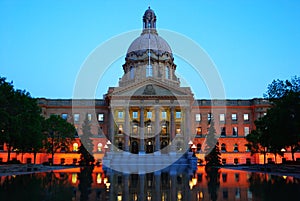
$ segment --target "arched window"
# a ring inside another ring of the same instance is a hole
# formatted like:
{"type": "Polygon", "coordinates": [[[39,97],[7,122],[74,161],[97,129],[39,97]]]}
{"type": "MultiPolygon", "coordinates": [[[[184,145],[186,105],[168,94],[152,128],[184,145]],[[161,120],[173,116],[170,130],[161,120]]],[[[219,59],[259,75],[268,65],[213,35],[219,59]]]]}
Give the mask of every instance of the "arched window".
{"type": "Polygon", "coordinates": [[[146,77],[152,77],[153,75],[153,70],[152,65],[148,65],[146,68],[146,77]]]}
{"type": "Polygon", "coordinates": [[[123,125],[121,123],[118,127],[118,134],[123,134],[123,125]]]}
{"type": "Polygon", "coordinates": [[[226,144],[222,143],[221,146],[221,152],[226,152],[226,144]]]}
{"type": "Polygon", "coordinates": [[[73,143],[73,152],[77,152],[78,150],[78,143],[73,143]]]}
{"type": "Polygon", "coordinates": [[[170,68],[167,66],[165,69],[165,77],[166,79],[170,79],[170,68]]]}
{"type": "Polygon", "coordinates": [[[134,73],[135,70],[133,66],[131,66],[130,69],[130,79],[134,79],[134,77],[135,71],[134,73]]]}
{"type": "Polygon", "coordinates": [[[238,148],[238,144],[234,144],[234,152],[238,152],[239,151],[238,148]]]}
{"type": "Polygon", "coordinates": [[[103,146],[102,143],[98,143],[97,147],[97,151],[99,152],[103,152],[102,151],[103,146]]]}

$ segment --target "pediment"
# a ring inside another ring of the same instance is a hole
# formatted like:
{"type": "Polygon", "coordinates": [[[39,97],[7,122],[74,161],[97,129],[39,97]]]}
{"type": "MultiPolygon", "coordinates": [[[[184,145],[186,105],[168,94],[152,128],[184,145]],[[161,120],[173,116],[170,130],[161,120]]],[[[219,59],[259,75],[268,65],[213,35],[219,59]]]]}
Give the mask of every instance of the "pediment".
{"type": "Polygon", "coordinates": [[[129,85],[125,87],[115,87],[113,92],[109,95],[114,96],[124,96],[128,97],[136,96],[134,97],[141,96],[158,96],[156,97],[166,96],[170,97],[171,96],[194,96],[191,92],[190,88],[184,87],[176,87],[170,86],[164,83],[158,82],[159,81],[149,79],[149,80],[142,82],[129,85]]]}

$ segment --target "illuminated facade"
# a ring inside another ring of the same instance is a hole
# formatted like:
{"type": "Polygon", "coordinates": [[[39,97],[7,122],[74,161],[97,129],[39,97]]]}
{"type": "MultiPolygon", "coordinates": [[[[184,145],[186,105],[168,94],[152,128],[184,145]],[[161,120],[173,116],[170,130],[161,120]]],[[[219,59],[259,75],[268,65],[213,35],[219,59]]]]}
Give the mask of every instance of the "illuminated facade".
{"type": "MultiPolygon", "coordinates": [[[[204,160],[203,148],[210,120],[214,119],[216,132],[220,135],[219,144],[223,164],[244,164],[263,163],[263,157],[258,154],[252,156],[245,146],[247,142],[245,138],[254,128],[254,121],[265,114],[270,105],[265,99],[236,100],[195,100],[190,87],[181,87],[179,79],[175,73],[177,67],[175,63],[171,48],[165,40],[158,35],[156,28],[156,17],[154,12],[149,8],[143,16],[143,30],[140,36],[132,42],[128,49],[123,67],[124,74],[120,80],[118,87],[110,87],[104,99],[88,100],[52,99],[41,98],[37,101],[42,109],[42,113],[46,118],[53,114],[61,115],[65,119],[74,124],[80,137],[82,124],[87,113],[91,124],[91,130],[94,135],[93,139],[94,147],[94,156],[100,162],[108,148],[108,139],[112,144],[108,149],[115,152],[123,151],[135,154],[148,154],[157,153],[161,154],[178,153],[183,153],[191,146],[187,143],[192,140],[197,158],[204,160]]],[[[77,164],[79,160],[78,148],[81,140],[77,138],[68,150],[62,150],[55,154],[54,164],[77,164]]],[[[25,163],[33,163],[33,154],[18,154],[14,151],[11,156],[25,163]]],[[[37,156],[37,164],[49,161],[50,155],[40,152],[37,156]]],[[[2,144],[0,148],[0,161],[7,161],[6,147],[2,144]]],[[[274,161],[274,155],[268,154],[268,160],[274,161]]],[[[285,154],[285,160],[291,160],[291,154],[285,154]]],[[[277,162],[281,162],[281,157],[277,157],[277,162]]],[[[296,158],[300,156],[296,154],[296,158]]]]}

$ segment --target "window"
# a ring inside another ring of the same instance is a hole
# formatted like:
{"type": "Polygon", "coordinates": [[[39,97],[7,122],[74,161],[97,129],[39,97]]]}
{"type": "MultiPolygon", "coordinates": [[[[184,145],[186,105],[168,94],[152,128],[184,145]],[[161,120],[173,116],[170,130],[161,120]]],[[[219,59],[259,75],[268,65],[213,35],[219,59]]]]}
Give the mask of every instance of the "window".
{"type": "Polygon", "coordinates": [[[122,134],[123,132],[123,125],[121,123],[118,127],[118,134],[122,134]]]}
{"type": "Polygon", "coordinates": [[[245,151],[248,152],[250,151],[249,147],[246,145],[245,146],[245,151]]]}
{"type": "Polygon", "coordinates": [[[118,118],[121,119],[123,118],[123,111],[118,111],[118,118]]]}
{"type": "Polygon", "coordinates": [[[73,152],[77,152],[78,150],[78,143],[74,143],[73,146],[73,152]]]}
{"type": "Polygon", "coordinates": [[[226,152],[226,144],[222,143],[221,146],[221,152],[226,152]]]}
{"type": "Polygon", "coordinates": [[[87,114],[88,121],[91,121],[92,119],[92,114],[87,114]]]}
{"type": "Polygon", "coordinates": [[[99,114],[98,115],[98,121],[103,122],[104,120],[104,115],[105,114],[101,113],[99,114]]]}
{"type": "Polygon", "coordinates": [[[232,128],[233,136],[235,136],[235,138],[238,134],[238,127],[234,127],[232,128]]]}
{"type": "Polygon", "coordinates": [[[238,114],[234,113],[232,115],[232,121],[237,121],[237,115],[238,114]]]}
{"type": "Polygon", "coordinates": [[[136,111],[135,110],[132,114],[133,118],[136,119],[138,118],[138,112],[136,111]]]}
{"type": "MultiPolygon", "coordinates": [[[[222,173],[222,180],[224,183],[227,182],[227,173],[222,173]]],[[[226,164],[226,159],[222,159],[222,163],[225,164],[226,164]],[[225,163],[223,163],[223,160],[225,160],[225,163]]]]}
{"type": "Polygon", "coordinates": [[[98,143],[97,147],[97,151],[99,152],[103,152],[102,151],[103,146],[102,143],[98,143]]]}
{"type": "Polygon", "coordinates": [[[234,158],[234,163],[236,166],[239,162],[238,158],[234,158]]]}
{"type": "Polygon", "coordinates": [[[196,130],[196,134],[198,135],[202,135],[202,127],[197,127],[196,130]]]}
{"type": "Polygon", "coordinates": [[[249,114],[245,114],[243,115],[244,121],[249,121],[249,114]]]}
{"type": "Polygon", "coordinates": [[[181,132],[181,128],[180,124],[176,124],[176,131],[175,129],[176,134],[180,134],[181,132]]]}
{"type": "Polygon", "coordinates": [[[161,128],[161,133],[163,134],[167,134],[167,125],[165,124],[163,124],[161,128]]]}
{"type": "Polygon", "coordinates": [[[78,114],[74,114],[74,120],[75,122],[79,122],[80,115],[78,114]]]}
{"type": "Polygon", "coordinates": [[[225,120],[225,114],[220,114],[220,122],[224,122],[225,120]]]}
{"type": "Polygon", "coordinates": [[[66,164],[65,163],[65,158],[61,158],[60,163],[62,165],[66,164]]]}
{"type": "Polygon", "coordinates": [[[147,118],[150,119],[152,118],[152,113],[153,112],[149,111],[147,113],[147,118]]]}
{"type": "Polygon", "coordinates": [[[238,144],[234,144],[234,152],[238,152],[239,151],[238,148],[238,144]]]}
{"type": "Polygon", "coordinates": [[[208,113],[207,119],[209,123],[211,121],[212,115],[211,113],[208,113]]]}
{"type": "Polygon", "coordinates": [[[249,127],[244,127],[244,135],[247,136],[250,132],[250,131],[249,127]]]}
{"type": "Polygon", "coordinates": [[[130,79],[134,79],[134,72],[135,70],[133,66],[131,66],[130,69],[130,79]]]}
{"type": "Polygon", "coordinates": [[[176,111],[176,117],[177,119],[181,118],[181,112],[180,111],[176,111]]]}
{"type": "Polygon", "coordinates": [[[148,123],[146,128],[147,130],[147,134],[151,134],[152,132],[152,127],[151,123],[148,123]]]}
{"type": "Polygon", "coordinates": [[[66,120],[68,118],[68,114],[64,113],[60,115],[62,116],[61,117],[66,120]]]}
{"type": "Polygon", "coordinates": [[[167,117],[167,112],[164,111],[160,114],[162,115],[162,119],[166,119],[167,117]]]}
{"type": "MultiPolygon", "coordinates": [[[[226,158],[224,158],[222,159],[222,163],[224,165],[226,164],[226,158]]],[[[227,176],[227,175],[226,176],[227,176]]],[[[227,178],[227,177],[226,177],[227,178]]]]}
{"type": "Polygon", "coordinates": [[[201,120],[201,114],[196,114],[195,116],[195,120],[198,122],[202,121],[201,120]]]}
{"type": "Polygon", "coordinates": [[[167,66],[165,69],[165,75],[166,79],[170,79],[170,68],[167,66]]]}
{"type": "Polygon", "coordinates": [[[226,135],[226,127],[221,127],[221,137],[225,137],[226,135]]]}
{"type": "Polygon", "coordinates": [[[153,70],[152,65],[147,65],[146,70],[146,77],[152,77],[153,75],[153,70]]]}
{"type": "Polygon", "coordinates": [[[132,129],[132,134],[137,135],[138,133],[138,126],[135,122],[135,124],[133,124],[132,129]]]}

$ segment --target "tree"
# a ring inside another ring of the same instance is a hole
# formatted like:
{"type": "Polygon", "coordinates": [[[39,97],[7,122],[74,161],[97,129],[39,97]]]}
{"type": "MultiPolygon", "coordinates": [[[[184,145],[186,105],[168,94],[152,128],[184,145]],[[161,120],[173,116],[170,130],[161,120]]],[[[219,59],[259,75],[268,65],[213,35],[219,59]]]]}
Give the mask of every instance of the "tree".
{"type": "Polygon", "coordinates": [[[43,136],[41,130],[41,126],[42,118],[40,114],[41,111],[37,104],[36,100],[31,97],[29,93],[24,90],[15,90],[13,86],[12,82],[6,82],[5,78],[0,77],[0,130],[2,134],[0,136],[0,143],[6,143],[8,156],[8,162],[10,159],[10,154],[13,149],[19,152],[31,152],[36,153],[42,147],[41,143],[43,136]]]}
{"type": "Polygon", "coordinates": [[[45,142],[45,146],[47,150],[48,153],[51,153],[52,157],[52,161],[54,164],[54,154],[60,149],[65,149],[67,152],[73,140],[76,132],[76,131],[75,127],[70,123],[69,123],[58,115],[52,115],[47,119],[45,121],[43,127],[48,138],[45,142]]]}
{"type": "Polygon", "coordinates": [[[220,184],[220,177],[219,168],[209,167],[206,166],[205,168],[206,174],[207,184],[207,188],[210,196],[210,200],[215,201],[217,200],[218,196],[218,191],[220,184]]]}
{"type": "Polygon", "coordinates": [[[91,130],[90,121],[88,118],[88,114],[86,114],[86,116],[82,126],[82,130],[83,134],[80,136],[81,144],[78,151],[81,155],[80,156],[80,165],[88,165],[86,166],[92,165],[95,161],[93,154],[92,156],[93,151],[93,147],[94,147],[91,139],[92,135],[91,130]]]}
{"type": "Polygon", "coordinates": [[[221,154],[219,150],[219,146],[214,125],[214,119],[211,119],[210,126],[205,141],[205,157],[206,165],[209,166],[220,166],[221,164],[221,158],[220,156],[221,154]]]}

